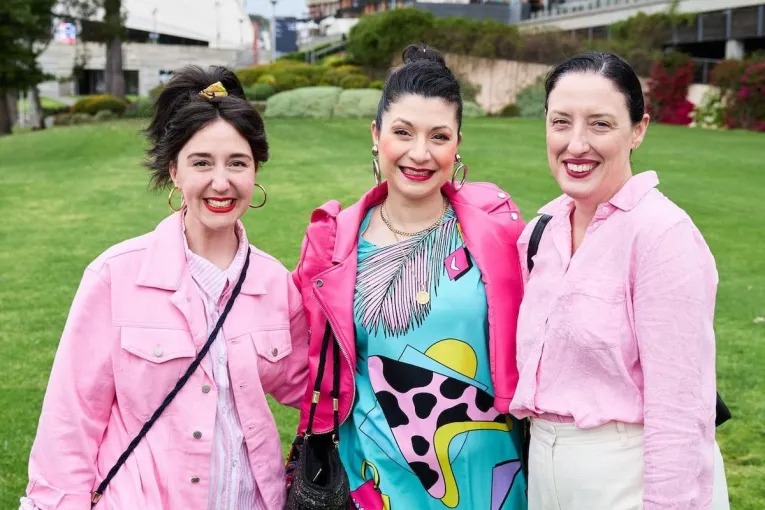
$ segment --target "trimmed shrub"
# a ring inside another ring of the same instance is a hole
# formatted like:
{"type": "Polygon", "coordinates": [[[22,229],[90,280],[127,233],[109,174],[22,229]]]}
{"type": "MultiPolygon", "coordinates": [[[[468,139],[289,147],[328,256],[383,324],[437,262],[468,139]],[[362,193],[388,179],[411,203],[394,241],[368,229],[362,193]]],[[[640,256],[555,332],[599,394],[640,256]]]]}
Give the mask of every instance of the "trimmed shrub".
{"type": "Polygon", "coordinates": [[[275,89],[272,85],[265,83],[257,83],[253,85],[244,89],[245,95],[249,101],[256,101],[265,100],[275,94],[275,89]]]}
{"type": "Polygon", "coordinates": [[[54,126],[67,126],[72,124],[72,113],[59,113],[54,116],[53,123],[54,126]]]}
{"type": "Polygon", "coordinates": [[[86,113],[73,113],[71,116],[71,123],[76,125],[79,124],[88,124],[94,122],[94,116],[86,113]]]}
{"type": "Polygon", "coordinates": [[[485,112],[479,105],[472,101],[463,101],[463,118],[471,118],[482,117],[487,116],[485,112]]]}
{"type": "Polygon", "coordinates": [[[334,106],[333,113],[333,117],[344,118],[361,118],[374,119],[377,113],[377,109],[381,96],[381,90],[365,88],[367,89],[344,90],[340,93],[334,106]]]}
{"type": "Polygon", "coordinates": [[[545,95],[544,84],[544,77],[542,77],[534,83],[526,87],[519,92],[516,97],[516,104],[518,108],[519,116],[523,118],[543,119],[545,115],[544,108],[545,95]]]}
{"type": "Polygon", "coordinates": [[[343,65],[343,66],[325,68],[322,73],[319,79],[318,84],[322,85],[339,86],[342,80],[349,76],[360,76],[365,77],[369,81],[362,69],[356,66],[343,65]]]}
{"type": "Polygon", "coordinates": [[[151,98],[145,97],[139,97],[136,101],[128,105],[123,115],[126,118],[148,118],[152,116],[154,102],[151,98]]]}
{"type": "Polygon", "coordinates": [[[497,116],[504,117],[516,117],[520,116],[520,110],[517,104],[513,103],[510,103],[497,113],[497,116]]]}
{"type": "Polygon", "coordinates": [[[117,119],[118,117],[116,114],[108,110],[102,110],[93,115],[93,121],[98,122],[109,121],[117,119]]]}
{"type": "Polygon", "coordinates": [[[338,87],[307,87],[278,93],[268,98],[265,114],[265,118],[284,117],[294,117],[327,118],[331,117],[334,106],[342,89],[338,87]]]}
{"type": "Polygon", "coordinates": [[[382,90],[384,86],[384,82],[385,81],[377,79],[379,80],[374,80],[370,82],[369,87],[373,89],[382,90]]]}
{"type": "Polygon", "coordinates": [[[283,71],[279,71],[274,73],[275,82],[274,89],[279,92],[291,90],[303,87],[308,87],[312,85],[311,80],[307,77],[298,73],[295,73],[290,70],[285,70],[283,71]]]}
{"type": "Polygon", "coordinates": [[[262,74],[265,74],[262,69],[258,69],[263,66],[254,66],[236,70],[235,73],[244,87],[246,87],[256,83],[262,74]]]}
{"type": "Polygon", "coordinates": [[[127,106],[127,102],[118,97],[107,94],[103,94],[85,97],[79,100],[72,106],[72,113],[83,113],[92,115],[100,111],[108,110],[116,114],[121,115],[125,110],[127,106]]]}
{"type": "Polygon", "coordinates": [[[340,80],[339,84],[341,88],[346,89],[364,89],[368,87],[370,80],[367,76],[359,74],[355,74],[346,76],[340,80]]]}
{"type": "Polygon", "coordinates": [[[325,67],[337,67],[347,65],[353,65],[352,61],[345,55],[333,54],[325,57],[321,60],[321,65],[325,67]]]}
{"type": "Polygon", "coordinates": [[[271,74],[265,74],[260,76],[254,84],[254,85],[259,84],[265,84],[275,88],[276,84],[276,78],[271,74]]]}

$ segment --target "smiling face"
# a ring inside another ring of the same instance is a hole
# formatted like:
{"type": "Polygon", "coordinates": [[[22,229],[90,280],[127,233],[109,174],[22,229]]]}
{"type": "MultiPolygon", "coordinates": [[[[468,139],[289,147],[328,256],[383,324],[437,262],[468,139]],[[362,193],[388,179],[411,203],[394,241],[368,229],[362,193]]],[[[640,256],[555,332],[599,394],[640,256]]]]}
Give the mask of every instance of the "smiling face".
{"type": "Polygon", "coordinates": [[[609,79],[594,73],[571,72],[562,76],[549,94],[546,121],[546,134],[548,162],[553,175],[562,191],[581,204],[596,206],[609,200],[631,176],[630,151],[638,146],[642,141],[648,125],[648,114],[635,125],[631,121],[625,97],[609,79]]]}
{"type": "Polygon", "coordinates": [[[170,172],[173,182],[180,190],[184,198],[187,209],[186,218],[186,229],[197,235],[208,237],[212,234],[234,228],[236,221],[245,213],[252,198],[255,180],[256,166],[250,145],[232,125],[222,119],[218,119],[196,132],[179,152],[176,162],[171,164],[170,172]]]}
{"type": "Polygon", "coordinates": [[[388,182],[389,194],[398,194],[406,200],[418,200],[440,193],[440,188],[450,179],[459,143],[459,135],[456,114],[456,106],[440,98],[429,98],[412,94],[406,94],[399,97],[382,116],[382,125],[378,127],[374,121],[372,127],[373,142],[378,146],[381,173],[388,182]]]}

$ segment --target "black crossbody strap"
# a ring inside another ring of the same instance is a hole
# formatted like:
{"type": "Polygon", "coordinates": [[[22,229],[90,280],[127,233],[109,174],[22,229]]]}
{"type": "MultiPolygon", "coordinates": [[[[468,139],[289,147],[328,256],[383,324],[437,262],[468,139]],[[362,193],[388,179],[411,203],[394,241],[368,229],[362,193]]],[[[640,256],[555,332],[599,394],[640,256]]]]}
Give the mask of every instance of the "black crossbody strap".
{"type": "Polygon", "coordinates": [[[552,216],[543,214],[539,218],[531,234],[527,251],[527,271],[530,273],[534,265],[533,258],[537,253],[543,232],[548,223],[552,218],[552,216]]]}
{"type": "Polygon", "coordinates": [[[204,345],[186,371],[150,418],[142,427],[138,434],[129,444],[92,495],[91,509],[97,504],[112,479],[143,438],[190,378],[193,373],[199,366],[211,347],[233,305],[236,298],[239,294],[248,270],[250,259],[250,248],[248,247],[247,255],[238,280],[222,313],[204,345]]]}

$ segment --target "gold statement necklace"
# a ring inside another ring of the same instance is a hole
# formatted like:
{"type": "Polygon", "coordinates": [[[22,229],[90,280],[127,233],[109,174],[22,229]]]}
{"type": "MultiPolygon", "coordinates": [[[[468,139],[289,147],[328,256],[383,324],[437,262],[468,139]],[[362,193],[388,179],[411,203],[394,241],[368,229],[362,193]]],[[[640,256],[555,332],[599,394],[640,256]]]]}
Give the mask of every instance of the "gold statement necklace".
{"type": "MultiPolygon", "coordinates": [[[[436,229],[440,226],[447,211],[448,203],[444,197],[443,206],[441,214],[435,222],[430,226],[422,230],[415,232],[407,232],[396,229],[392,224],[386,215],[385,210],[387,199],[383,202],[379,210],[381,219],[394,236],[403,259],[404,254],[400,244],[401,240],[398,236],[402,236],[411,238],[429,233],[436,229]]],[[[420,282],[418,277],[417,287],[419,288],[415,295],[415,301],[421,305],[425,305],[429,303],[430,299],[430,295],[426,287],[427,282],[420,282]]]]}

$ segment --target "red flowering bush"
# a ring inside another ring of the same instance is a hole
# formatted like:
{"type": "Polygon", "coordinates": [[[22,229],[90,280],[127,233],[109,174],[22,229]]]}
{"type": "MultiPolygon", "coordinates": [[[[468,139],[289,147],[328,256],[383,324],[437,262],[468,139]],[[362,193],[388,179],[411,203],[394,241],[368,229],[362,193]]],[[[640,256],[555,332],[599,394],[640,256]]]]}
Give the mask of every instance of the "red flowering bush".
{"type": "Polygon", "coordinates": [[[741,128],[765,131],[765,61],[760,54],[759,58],[754,56],[746,60],[723,60],[712,70],[712,84],[719,87],[725,107],[724,117],[726,126],[730,128],[741,128]]]}
{"type": "Polygon", "coordinates": [[[741,127],[765,132],[765,62],[757,62],[748,66],[741,78],[736,96],[736,102],[738,105],[738,120],[741,127]]]}
{"type": "Polygon", "coordinates": [[[689,56],[678,52],[667,52],[659,60],[655,61],[651,67],[648,84],[649,89],[648,96],[649,111],[653,117],[661,123],[685,125],[691,124],[694,105],[686,99],[689,87],[693,81],[693,65],[689,56]]]}

